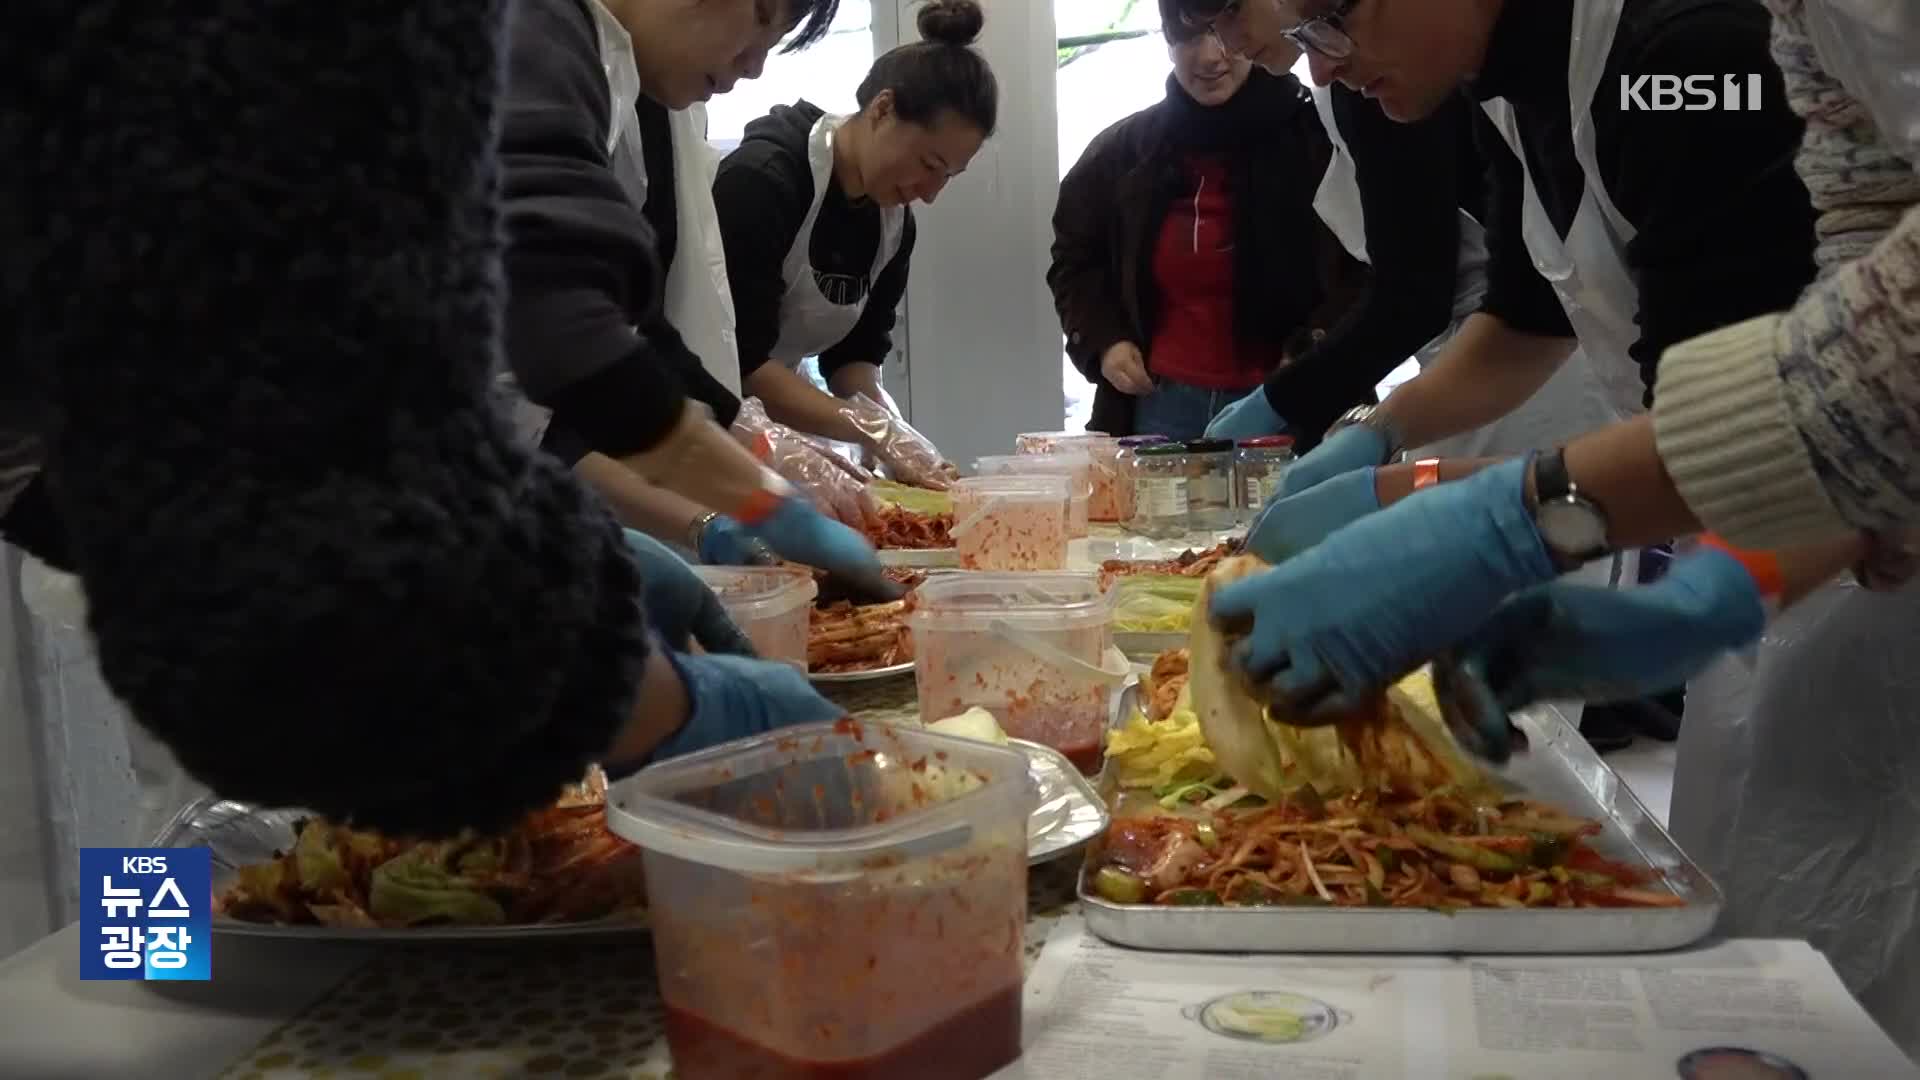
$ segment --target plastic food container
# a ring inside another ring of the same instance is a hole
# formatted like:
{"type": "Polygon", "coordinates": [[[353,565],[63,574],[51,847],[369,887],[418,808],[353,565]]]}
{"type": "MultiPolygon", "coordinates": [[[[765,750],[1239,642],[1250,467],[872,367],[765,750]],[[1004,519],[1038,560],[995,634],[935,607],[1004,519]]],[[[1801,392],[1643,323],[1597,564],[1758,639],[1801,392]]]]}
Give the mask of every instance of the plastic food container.
{"type": "Polygon", "coordinates": [[[1126,659],[1112,648],[1112,608],[1094,575],[1069,573],[1029,574],[959,574],[931,578],[919,588],[912,623],[917,655],[916,678],[922,717],[952,716],[976,706],[991,712],[1009,736],[1045,744],[1061,751],[1085,773],[1098,772],[1111,699],[1131,671],[1126,659]]]}
{"type": "Polygon", "coordinates": [[[1165,443],[1140,447],[1133,452],[1134,507],[1127,523],[1130,530],[1144,536],[1160,539],[1172,539],[1184,536],[1190,531],[1189,518],[1190,457],[1184,444],[1165,443]]]}
{"type": "Polygon", "coordinates": [[[1069,494],[1068,535],[1071,540],[1089,536],[1089,519],[1090,501],[1094,491],[1092,459],[1087,453],[1073,449],[1061,449],[1049,454],[991,456],[976,460],[975,471],[982,476],[1007,475],[1059,475],[1067,477],[1070,485],[1069,494]]]}
{"type": "Polygon", "coordinates": [[[1185,445],[1189,455],[1189,528],[1200,531],[1217,531],[1232,528],[1236,519],[1234,503],[1235,445],[1231,440],[1193,440],[1185,445]]]}
{"type": "Polygon", "coordinates": [[[1063,443],[1090,437],[1108,438],[1104,433],[1096,432],[1046,432],[1024,433],[1016,437],[1016,454],[1040,454],[1051,453],[1063,443]]]}
{"type": "Polygon", "coordinates": [[[1121,502],[1122,471],[1119,458],[1124,439],[1100,433],[1047,433],[1020,436],[1016,443],[1018,455],[1039,455],[1080,452],[1086,453],[1091,460],[1093,485],[1089,503],[1089,521],[1116,524],[1127,520],[1121,502]]]}
{"type": "Polygon", "coordinates": [[[608,828],[643,849],[656,963],[676,1077],[687,1080],[747,1077],[970,1080],[988,1075],[1019,1057],[1028,818],[1038,802],[1025,754],[985,743],[907,728],[842,721],[759,736],[654,766],[610,788],[608,828]]]}
{"type": "Polygon", "coordinates": [[[1240,521],[1250,523],[1275,496],[1284,470],[1294,461],[1293,438],[1285,434],[1243,440],[1238,443],[1235,455],[1235,492],[1240,521]]]}
{"type": "Polygon", "coordinates": [[[955,523],[951,530],[960,568],[975,570],[1059,570],[1066,566],[1071,485],[1068,476],[1053,474],[978,476],[957,481],[952,488],[955,523]]]}
{"type": "Polygon", "coordinates": [[[808,666],[807,644],[810,608],[819,590],[810,572],[800,569],[769,567],[738,568],[734,567],[696,566],[696,572],[718,596],[728,614],[752,642],[762,658],[789,662],[804,672],[808,666]]]}

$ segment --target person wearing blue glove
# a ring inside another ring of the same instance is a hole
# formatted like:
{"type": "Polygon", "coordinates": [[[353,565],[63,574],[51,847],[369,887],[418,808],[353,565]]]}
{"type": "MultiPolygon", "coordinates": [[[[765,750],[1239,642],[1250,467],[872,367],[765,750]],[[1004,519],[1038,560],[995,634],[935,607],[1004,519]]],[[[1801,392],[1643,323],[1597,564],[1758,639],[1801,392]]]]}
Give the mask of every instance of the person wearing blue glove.
{"type": "Polygon", "coordinates": [[[1490,619],[1462,643],[1456,654],[1462,666],[1493,694],[1500,709],[1516,710],[1541,701],[1613,702],[1629,700],[1687,682],[1725,652],[1751,645],[1763,631],[1773,596],[1767,595],[1767,573],[1756,574],[1737,553],[1711,545],[1676,561],[1662,580],[1639,588],[1613,589],[1558,582],[1522,591],[1501,604],[1490,619]]]}
{"type": "Polygon", "coordinates": [[[678,728],[655,744],[645,758],[608,769],[615,776],[642,765],[681,756],[721,744],[787,727],[838,720],[847,710],[821,696],[798,670],[788,664],[727,655],[696,656],[675,652],[668,658],[685,691],[687,703],[686,719],[678,728]]]}
{"type": "Polygon", "coordinates": [[[703,564],[725,566],[751,566],[774,565],[779,559],[766,544],[756,538],[740,523],[724,515],[709,512],[697,520],[691,530],[695,553],[703,564]]]}
{"type": "Polygon", "coordinates": [[[1204,437],[1208,439],[1226,439],[1241,440],[1289,433],[1284,419],[1273,409],[1263,385],[1228,405],[1215,415],[1205,428],[1204,437]]]}
{"type": "Polygon", "coordinates": [[[890,581],[872,546],[863,535],[837,521],[828,518],[803,496],[791,495],[781,500],[769,515],[741,522],[744,528],[786,559],[822,570],[845,583],[850,589],[878,600],[893,600],[904,594],[904,587],[890,581]]]}
{"type": "Polygon", "coordinates": [[[1470,634],[1512,592],[1553,579],[1569,553],[1551,551],[1534,521],[1539,510],[1528,494],[1533,461],[1514,459],[1461,480],[1417,492],[1388,509],[1359,518],[1274,569],[1223,588],[1213,598],[1210,616],[1217,624],[1248,627],[1247,638],[1236,647],[1236,662],[1280,706],[1306,712],[1347,707],[1470,634]]]}
{"type": "Polygon", "coordinates": [[[684,560],[659,541],[632,529],[624,529],[626,544],[640,564],[643,577],[643,598],[651,624],[671,649],[684,650],[694,643],[709,653],[755,656],[751,642],[728,615],[715,593],[684,560]]]}
{"type": "Polygon", "coordinates": [[[1273,501],[1254,520],[1245,543],[1248,549],[1270,563],[1280,563],[1311,548],[1338,529],[1382,508],[1377,488],[1379,469],[1369,467],[1341,474],[1298,493],[1273,501]]]}
{"type": "Polygon", "coordinates": [[[1472,475],[1500,459],[1425,459],[1385,466],[1368,466],[1338,474],[1270,503],[1250,528],[1247,546],[1266,561],[1277,563],[1310,548],[1341,527],[1432,484],[1472,475]]]}
{"type": "Polygon", "coordinates": [[[1370,411],[1350,414],[1362,419],[1345,419],[1316,447],[1290,466],[1283,475],[1277,492],[1282,498],[1298,494],[1339,475],[1385,464],[1403,448],[1384,423],[1368,419],[1378,415],[1370,411]]]}

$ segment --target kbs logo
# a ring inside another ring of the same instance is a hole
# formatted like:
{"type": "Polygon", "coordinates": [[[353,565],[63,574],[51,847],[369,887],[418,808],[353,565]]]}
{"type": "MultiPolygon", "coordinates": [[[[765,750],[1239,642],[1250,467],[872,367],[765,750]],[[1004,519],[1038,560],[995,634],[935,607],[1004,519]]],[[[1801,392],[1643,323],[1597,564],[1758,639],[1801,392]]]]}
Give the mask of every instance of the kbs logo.
{"type": "Polygon", "coordinates": [[[83,980],[206,980],[211,978],[211,860],[207,848],[157,849],[80,849],[82,906],[79,977],[83,980]]]}
{"type": "Polygon", "coordinates": [[[1759,111],[1762,107],[1761,78],[1760,74],[1731,75],[1696,75],[1683,77],[1672,75],[1620,76],[1620,110],[1625,111],[1759,111]]]}

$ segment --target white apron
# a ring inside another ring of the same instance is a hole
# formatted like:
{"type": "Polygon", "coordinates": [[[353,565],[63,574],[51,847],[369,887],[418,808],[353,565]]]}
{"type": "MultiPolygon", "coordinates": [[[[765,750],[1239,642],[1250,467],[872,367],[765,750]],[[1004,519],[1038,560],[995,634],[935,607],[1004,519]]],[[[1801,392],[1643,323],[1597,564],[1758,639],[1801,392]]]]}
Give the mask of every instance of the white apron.
{"type": "MultiPolygon", "coordinates": [[[[1920,772],[1920,676],[1911,659],[1920,653],[1920,585],[1880,596],[1846,582],[1827,586],[1774,620],[1756,648],[1724,660],[1690,685],[1679,747],[1671,816],[1673,835],[1722,887],[1729,902],[1719,930],[1734,936],[1806,938],[1830,958],[1845,984],[1908,1055],[1920,1055],[1920,802],[1914,791],[1920,772]]],[[[1913,163],[1920,118],[1920,17],[1906,0],[1807,0],[1798,12],[1776,2],[1776,19],[1801,18],[1823,69],[1870,108],[1884,143],[1913,163]]],[[[1833,251],[1824,251],[1821,267],[1832,270],[1833,251]]]]}
{"type": "MultiPolygon", "coordinates": [[[[1575,0],[1568,80],[1571,127],[1576,157],[1585,178],[1583,198],[1565,237],[1561,236],[1539,198],[1530,172],[1524,190],[1522,233],[1537,270],[1553,285],[1584,352],[1589,370],[1611,405],[1610,422],[1643,411],[1644,384],[1628,350],[1637,340],[1638,291],[1625,262],[1625,251],[1637,232],[1609,197],[1597,161],[1596,137],[1590,113],[1599,88],[1625,0],[1575,0]]],[[[1514,111],[1505,100],[1486,101],[1486,111],[1522,163],[1527,168],[1514,111]]],[[[1563,439],[1586,429],[1565,431],[1563,439]]]]}
{"type": "Polygon", "coordinates": [[[813,179],[813,202],[783,263],[782,275],[785,288],[780,309],[779,335],[770,358],[792,369],[840,342],[852,332],[870,302],[872,285],[901,247],[907,210],[904,206],[880,209],[881,227],[873,264],[864,283],[822,281],[813,268],[810,255],[813,232],[833,178],[833,138],[846,118],[827,114],[814,124],[808,138],[808,157],[813,179]]]}
{"type": "MultiPolygon", "coordinates": [[[[1523,194],[1522,233],[1536,269],[1553,285],[1580,345],[1529,404],[1548,396],[1558,406],[1549,414],[1536,413],[1513,434],[1525,450],[1555,444],[1643,411],[1644,382],[1628,350],[1637,340],[1638,289],[1627,266],[1624,253],[1637,232],[1609,196],[1599,166],[1591,108],[1600,88],[1625,0],[1576,0],[1568,62],[1568,98],[1575,155],[1584,176],[1584,196],[1563,238],[1540,199],[1528,165],[1511,104],[1498,98],[1484,103],[1485,110],[1527,172],[1523,194]]],[[[1638,552],[1627,552],[1578,572],[1584,579],[1604,577],[1612,585],[1633,584],[1638,578],[1638,552]]]]}
{"type": "MultiPolygon", "coordinates": [[[[1618,416],[1591,372],[1584,353],[1577,353],[1526,403],[1493,423],[1412,451],[1415,457],[1492,457],[1516,455],[1557,445],[1572,436],[1609,423],[1618,416]]],[[[1335,118],[1330,89],[1316,86],[1312,95],[1332,147],[1332,156],[1315,198],[1315,211],[1353,257],[1370,264],[1355,161],[1335,118]]],[[[1422,370],[1429,366],[1483,301],[1487,286],[1487,255],[1482,224],[1460,210],[1459,246],[1451,324],[1414,355],[1422,370]]],[[[1598,584],[1617,584],[1631,575],[1632,557],[1626,555],[1576,571],[1579,578],[1598,584]]]]}
{"type": "MultiPolygon", "coordinates": [[[[738,397],[740,388],[734,316],[716,210],[710,190],[717,166],[716,153],[705,140],[705,108],[669,112],[675,183],[677,249],[666,276],[663,313],[713,377],[738,397]]],[[[594,17],[601,59],[609,90],[610,120],[606,138],[611,169],[635,208],[646,206],[648,177],[637,107],[642,93],[629,33],[599,0],[589,4],[594,17]]],[[[504,391],[510,396],[517,434],[537,444],[543,436],[552,412],[521,395],[509,371],[499,377],[504,391]]]]}

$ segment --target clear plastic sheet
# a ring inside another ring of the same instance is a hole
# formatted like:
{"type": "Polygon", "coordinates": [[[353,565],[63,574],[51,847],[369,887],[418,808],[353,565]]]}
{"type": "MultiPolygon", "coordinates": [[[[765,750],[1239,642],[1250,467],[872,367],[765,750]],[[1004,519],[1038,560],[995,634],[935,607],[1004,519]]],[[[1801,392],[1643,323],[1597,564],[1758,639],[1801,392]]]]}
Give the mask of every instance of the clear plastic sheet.
{"type": "Polygon", "coordinates": [[[822,512],[859,531],[878,518],[879,506],[867,489],[858,466],[816,444],[804,436],[771,420],[759,399],[749,398],[743,404],[733,428],[734,434],[776,473],[808,496],[822,512]]]}
{"type": "Polygon", "coordinates": [[[5,652],[0,659],[0,804],[7,812],[0,820],[0,957],[78,917],[77,850],[81,847],[145,846],[180,807],[207,791],[181,768],[166,747],[137,725],[103,682],[85,626],[85,598],[78,581],[7,548],[4,553],[5,652]]]}
{"type": "Polygon", "coordinates": [[[1690,684],[1674,783],[1671,830],[1678,843],[1723,887],[1728,907],[1719,930],[1731,936],[1805,938],[1828,956],[1851,991],[1909,1055],[1920,1055],[1920,783],[1920,590],[1873,594],[1850,582],[1825,587],[1779,617],[1755,649],[1727,659],[1690,684]]]}
{"type": "Polygon", "coordinates": [[[656,448],[620,460],[650,484],[676,493],[714,511],[741,519],[751,517],[757,508],[794,494],[793,486],[755,456],[750,445],[717,424],[706,406],[689,400],[673,430],[656,448]]]}
{"type": "Polygon", "coordinates": [[[959,477],[958,470],[943,458],[935,445],[894,412],[863,394],[856,394],[839,410],[861,433],[875,456],[889,471],[895,480],[915,486],[943,490],[959,477]]]}
{"type": "Polygon", "coordinates": [[[1891,149],[1912,162],[1920,163],[1920,7],[1911,0],[1807,0],[1805,7],[1807,27],[1825,67],[1840,80],[1845,89],[1866,106],[1878,130],[1891,149]]]}

